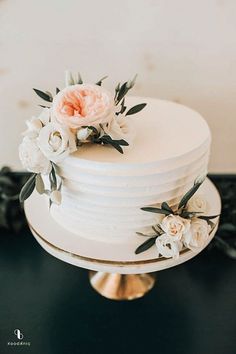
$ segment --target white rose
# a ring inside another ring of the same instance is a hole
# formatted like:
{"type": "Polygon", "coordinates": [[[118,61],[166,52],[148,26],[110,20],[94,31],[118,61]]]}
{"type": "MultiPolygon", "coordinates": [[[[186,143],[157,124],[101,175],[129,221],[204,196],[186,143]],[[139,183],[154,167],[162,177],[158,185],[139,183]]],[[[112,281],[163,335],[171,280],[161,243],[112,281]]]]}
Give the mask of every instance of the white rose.
{"type": "Polygon", "coordinates": [[[193,218],[195,219],[192,219],[189,231],[184,235],[184,243],[186,247],[194,251],[200,248],[203,248],[208,238],[210,230],[210,226],[208,225],[207,221],[197,218],[193,218]]]}
{"type": "Polygon", "coordinates": [[[182,237],[184,233],[188,232],[188,231],[190,227],[190,220],[186,219],[183,218],[177,215],[170,214],[163,219],[160,225],[165,234],[166,234],[172,238],[172,240],[181,240],[182,237]]]}
{"type": "Polygon", "coordinates": [[[76,151],[76,147],[75,138],[74,134],[67,128],[55,122],[51,122],[41,129],[38,139],[38,143],[40,148],[44,154],[50,160],[56,163],[61,161],[72,152],[76,151]]]}
{"type": "Polygon", "coordinates": [[[187,210],[189,211],[196,212],[200,212],[205,213],[207,210],[207,202],[205,198],[204,200],[204,197],[200,195],[195,195],[188,201],[187,206],[187,210]]]}
{"type": "Polygon", "coordinates": [[[86,142],[88,138],[92,133],[93,131],[91,129],[87,128],[82,128],[78,130],[77,133],[77,139],[81,142],[86,142]]]}
{"type": "Polygon", "coordinates": [[[111,120],[107,123],[102,125],[103,131],[104,129],[105,134],[109,135],[114,140],[124,139],[126,141],[130,144],[131,144],[134,137],[133,130],[131,126],[130,127],[130,122],[128,118],[121,114],[117,116],[114,113],[113,116],[111,120]]]}
{"type": "Polygon", "coordinates": [[[176,259],[179,257],[179,253],[181,250],[183,246],[182,242],[180,241],[172,240],[174,239],[170,236],[166,234],[164,234],[156,238],[156,245],[158,252],[159,255],[161,255],[166,258],[172,258],[176,259]]]}
{"type": "Polygon", "coordinates": [[[40,149],[37,143],[36,139],[32,139],[28,136],[25,136],[22,142],[19,147],[19,156],[23,166],[30,172],[46,174],[50,173],[51,169],[51,165],[50,161],[46,158],[40,149]]]}
{"type": "Polygon", "coordinates": [[[43,127],[45,125],[49,123],[51,119],[51,110],[47,108],[44,108],[38,117],[32,117],[31,119],[26,121],[27,129],[23,134],[24,136],[28,136],[33,139],[37,137],[38,136],[40,131],[43,127]]]}

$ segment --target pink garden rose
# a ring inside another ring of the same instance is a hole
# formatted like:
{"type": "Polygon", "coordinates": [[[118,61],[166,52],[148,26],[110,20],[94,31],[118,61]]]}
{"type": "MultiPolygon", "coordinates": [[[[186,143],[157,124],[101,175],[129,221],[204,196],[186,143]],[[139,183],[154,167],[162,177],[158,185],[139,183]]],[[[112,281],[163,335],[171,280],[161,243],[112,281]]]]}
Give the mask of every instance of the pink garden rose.
{"type": "Polygon", "coordinates": [[[61,91],[54,97],[52,106],[53,114],[57,121],[73,129],[77,129],[83,126],[97,125],[103,123],[109,122],[114,114],[114,108],[113,100],[109,92],[97,85],[91,84],[78,84],[67,87],[61,91]]]}

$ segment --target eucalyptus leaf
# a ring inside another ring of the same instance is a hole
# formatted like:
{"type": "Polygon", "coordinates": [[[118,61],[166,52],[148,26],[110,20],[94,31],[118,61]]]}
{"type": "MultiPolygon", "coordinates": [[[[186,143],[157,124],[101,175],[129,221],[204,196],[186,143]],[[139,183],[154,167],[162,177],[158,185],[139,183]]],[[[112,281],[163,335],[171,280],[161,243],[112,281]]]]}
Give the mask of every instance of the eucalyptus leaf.
{"type": "Polygon", "coordinates": [[[119,145],[114,143],[110,143],[110,145],[112,145],[116,150],[122,154],[124,153],[122,147],[119,145]]]}
{"type": "Polygon", "coordinates": [[[201,215],[197,217],[200,219],[207,220],[209,220],[214,219],[220,216],[221,215],[215,215],[209,216],[201,215]]]}
{"type": "Polygon", "coordinates": [[[134,106],[127,111],[126,116],[135,114],[139,112],[148,104],[145,103],[141,103],[143,104],[139,104],[135,106],[134,106]]]}
{"type": "Polygon", "coordinates": [[[157,234],[161,235],[163,232],[163,231],[159,225],[154,225],[156,226],[152,226],[152,228],[157,234]]]}
{"type": "Polygon", "coordinates": [[[170,206],[169,206],[167,202],[163,202],[161,206],[161,208],[165,210],[171,212],[169,213],[173,213],[173,211],[170,206]]]}
{"type": "Polygon", "coordinates": [[[50,171],[49,177],[51,188],[52,191],[57,189],[57,181],[56,174],[54,166],[52,166],[51,173],[50,171]]]}
{"type": "Polygon", "coordinates": [[[121,108],[119,112],[116,112],[116,115],[123,114],[125,111],[127,107],[125,105],[125,98],[123,98],[121,102],[121,108]]]}
{"type": "Polygon", "coordinates": [[[101,86],[102,82],[107,78],[109,77],[107,76],[102,77],[97,83],[96,81],[96,85],[101,86]]]}
{"type": "Polygon", "coordinates": [[[129,90],[129,88],[127,88],[127,82],[123,83],[119,90],[117,97],[116,105],[117,104],[124,98],[124,97],[129,90]]]}
{"type": "Polygon", "coordinates": [[[43,180],[41,174],[37,174],[36,179],[36,189],[39,194],[43,194],[45,191],[44,181],[43,180]]]}
{"type": "Polygon", "coordinates": [[[130,89],[134,87],[132,86],[134,86],[138,75],[136,73],[134,77],[134,78],[127,83],[127,88],[130,89]]]}
{"type": "Polygon", "coordinates": [[[44,108],[48,108],[49,110],[50,107],[43,105],[39,104],[38,106],[44,108]]]}
{"type": "Polygon", "coordinates": [[[113,140],[114,142],[122,146],[129,146],[129,143],[123,139],[119,139],[121,140],[113,140]]]}
{"type": "Polygon", "coordinates": [[[32,174],[23,187],[20,192],[19,198],[20,200],[20,202],[24,202],[32,193],[35,187],[35,183],[37,174],[33,173],[35,174],[32,174]]]}
{"type": "Polygon", "coordinates": [[[158,235],[147,235],[141,232],[136,232],[137,235],[150,238],[156,237],[158,235]]]}
{"type": "Polygon", "coordinates": [[[184,195],[180,201],[179,206],[178,204],[178,209],[179,209],[186,206],[186,205],[189,200],[197,191],[203,182],[204,181],[202,181],[194,183],[193,187],[184,195]]]}
{"type": "Polygon", "coordinates": [[[154,213],[162,214],[167,215],[169,215],[173,212],[167,211],[168,210],[152,207],[142,207],[141,210],[154,213]]]}
{"type": "Polygon", "coordinates": [[[83,81],[80,73],[78,71],[77,84],[83,84],[83,81]]]}
{"type": "Polygon", "coordinates": [[[126,146],[127,146],[128,143],[124,140],[123,139],[119,140],[113,140],[110,136],[106,135],[102,136],[99,140],[105,144],[108,144],[112,146],[118,151],[123,154],[123,150],[121,146],[119,145],[126,146]]]}
{"type": "Polygon", "coordinates": [[[135,254],[139,254],[147,250],[152,247],[155,243],[157,237],[154,237],[150,238],[143,243],[135,250],[135,254]]]}
{"type": "Polygon", "coordinates": [[[51,96],[45,92],[42,91],[34,88],[33,89],[38,96],[44,100],[48,102],[52,102],[53,99],[52,96],[51,96]]]}
{"type": "Polygon", "coordinates": [[[52,100],[53,100],[53,96],[52,95],[49,91],[45,91],[45,92],[51,99],[52,100]]]}
{"type": "Polygon", "coordinates": [[[117,96],[119,92],[120,88],[120,84],[119,82],[115,88],[115,93],[114,100],[116,103],[117,96]]]}

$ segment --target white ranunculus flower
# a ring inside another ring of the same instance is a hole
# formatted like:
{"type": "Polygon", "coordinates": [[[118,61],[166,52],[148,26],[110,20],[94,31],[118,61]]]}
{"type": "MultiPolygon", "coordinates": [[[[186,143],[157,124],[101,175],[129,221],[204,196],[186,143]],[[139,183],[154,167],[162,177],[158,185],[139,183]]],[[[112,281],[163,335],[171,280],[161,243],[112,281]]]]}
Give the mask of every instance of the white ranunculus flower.
{"type": "Polygon", "coordinates": [[[188,201],[187,206],[187,210],[189,211],[196,212],[200,212],[205,213],[207,210],[207,202],[205,198],[201,195],[195,195],[188,201]]]}
{"type": "Polygon", "coordinates": [[[26,121],[27,129],[23,134],[24,136],[28,136],[32,139],[38,137],[40,131],[43,127],[45,125],[49,123],[51,119],[51,110],[47,108],[44,108],[38,117],[32,117],[31,119],[26,121]]]}
{"type": "Polygon", "coordinates": [[[47,125],[52,119],[52,113],[50,108],[43,108],[43,109],[38,117],[38,119],[44,124],[42,125],[47,125]]]}
{"type": "Polygon", "coordinates": [[[77,134],[77,139],[81,142],[86,142],[89,140],[87,140],[90,135],[91,135],[93,131],[91,129],[87,128],[82,128],[78,130],[76,136],[77,134]]]}
{"type": "Polygon", "coordinates": [[[189,230],[190,226],[190,220],[186,219],[183,218],[177,215],[170,214],[163,219],[160,225],[165,234],[169,235],[172,239],[173,240],[181,240],[182,236],[189,230]]]}
{"type": "Polygon", "coordinates": [[[193,218],[191,221],[190,229],[189,230],[184,236],[184,245],[188,248],[194,251],[195,250],[203,248],[208,238],[210,230],[210,226],[208,225],[207,221],[197,218],[193,218]]]}
{"type": "Polygon", "coordinates": [[[33,131],[33,130],[38,131],[40,131],[42,129],[43,125],[40,119],[35,117],[31,117],[33,118],[31,120],[27,120],[26,123],[28,130],[33,131]]]}
{"type": "Polygon", "coordinates": [[[19,156],[23,166],[25,168],[30,172],[46,174],[50,173],[51,169],[51,165],[50,161],[46,158],[40,149],[37,143],[37,139],[32,139],[28,136],[25,136],[22,142],[19,147],[19,156]]]}
{"type": "Polygon", "coordinates": [[[51,161],[57,163],[62,161],[68,155],[76,150],[75,136],[68,128],[59,124],[60,123],[52,122],[42,128],[39,134],[38,141],[39,146],[42,151],[47,158],[51,161]]]}
{"type": "Polygon", "coordinates": [[[121,114],[117,116],[114,113],[113,116],[111,120],[107,123],[102,125],[103,131],[104,129],[105,134],[109,135],[114,140],[124,139],[126,141],[131,145],[132,142],[134,137],[133,130],[131,126],[130,125],[129,118],[127,118],[123,115],[121,114]]]}
{"type": "Polygon", "coordinates": [[[166,258],[172,258],[176,259],[179,257],[179,253],[182,249],[183,245],[181,241],[173,240],[174,239],[170,236],[166,234],[164,234],[156,238],[156,245],[159,255],[161,255],[166,258]]]}

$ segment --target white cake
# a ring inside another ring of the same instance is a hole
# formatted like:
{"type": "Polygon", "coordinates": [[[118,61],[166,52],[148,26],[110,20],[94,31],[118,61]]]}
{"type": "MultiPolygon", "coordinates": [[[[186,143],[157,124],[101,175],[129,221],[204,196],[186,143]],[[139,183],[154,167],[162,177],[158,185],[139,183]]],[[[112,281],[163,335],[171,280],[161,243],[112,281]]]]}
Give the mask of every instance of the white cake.
{"type": "Polygon", "coordinates": [[[167,101],[140,97],[127,97],[127,106],[132,106],[141,102],[146,102],[147,106],[139,113],[128,118],[132,123],[135,136],[132,145],[124,148],[124,154],[121,154],[111,147],[94,144],[85,144],[76,152],[65,159],[62,163],[58,164],[57,172],[62,178],[62,205],[51,205],[51,216],[64,228],[82,237],[112,243],[121,243],[128,239],[135,242],[137,231],[148,231],[157,221],[158,215],[141,211],[141,207],[148,206],[166,201],[171,205],[175,205],[186,191],[192,186],[195,179],[207,171],[211,138],[210,130],[205,120],[196,112],[182,105],[167,101]]]}

